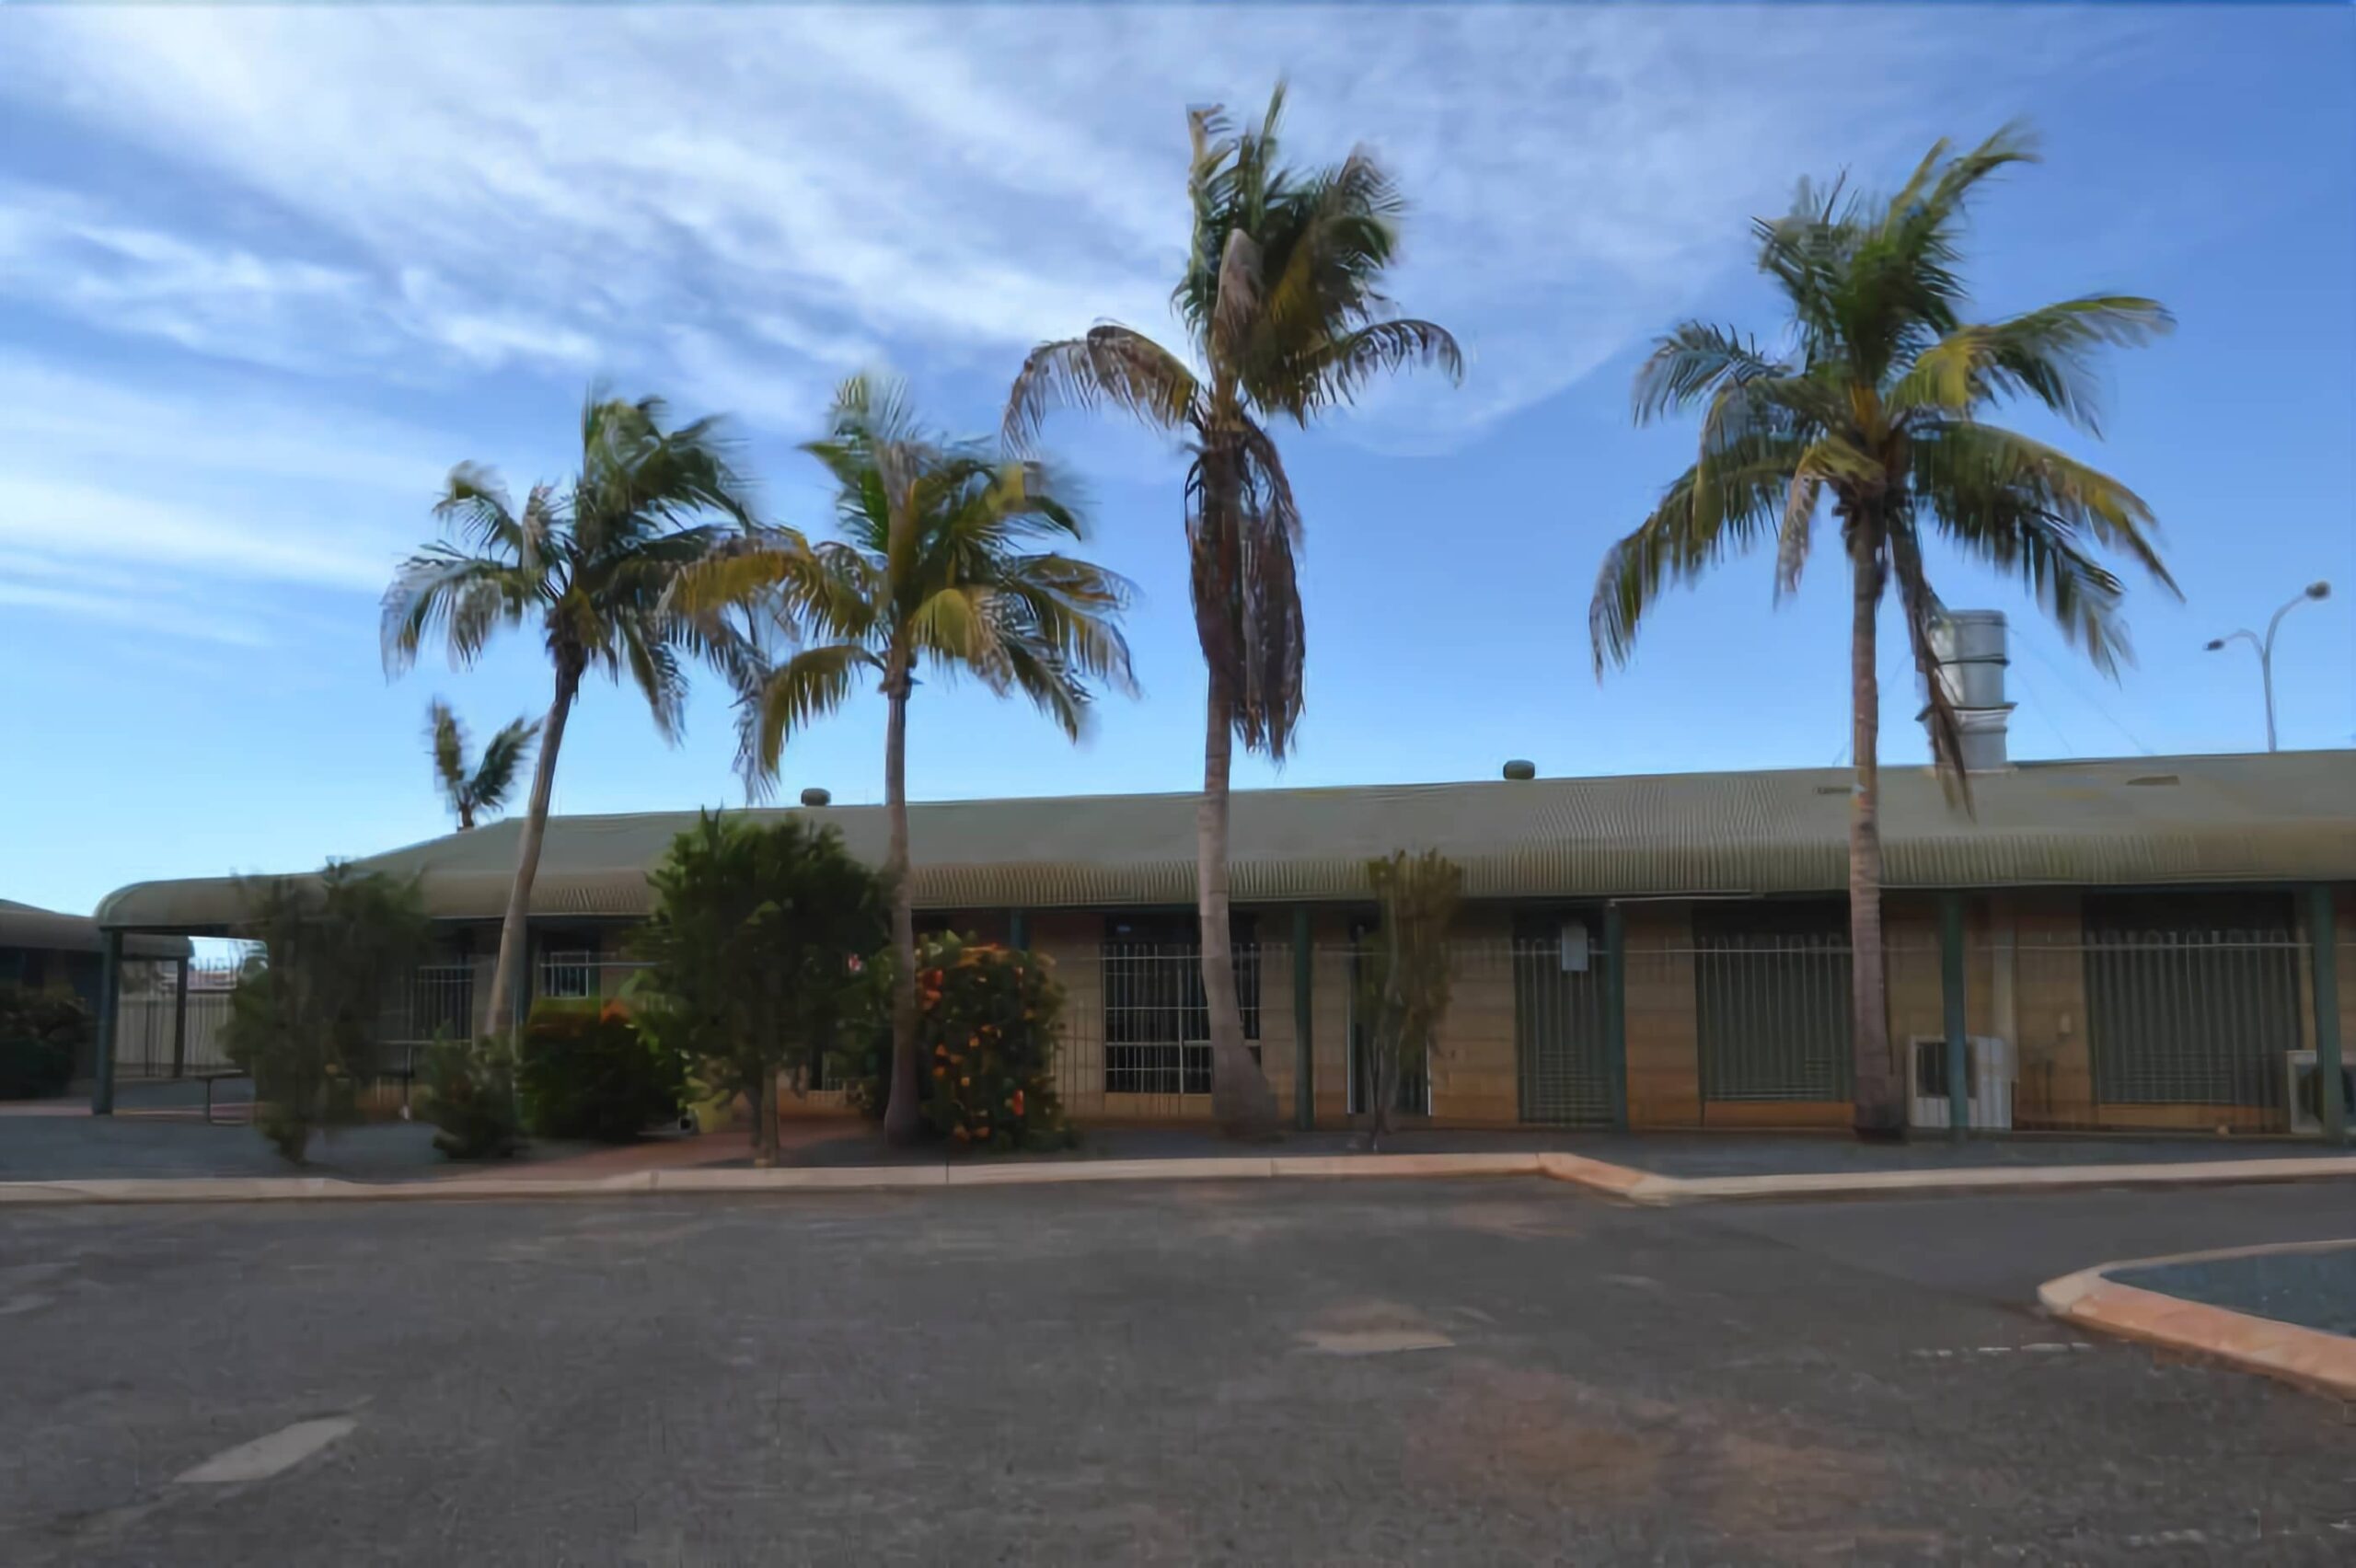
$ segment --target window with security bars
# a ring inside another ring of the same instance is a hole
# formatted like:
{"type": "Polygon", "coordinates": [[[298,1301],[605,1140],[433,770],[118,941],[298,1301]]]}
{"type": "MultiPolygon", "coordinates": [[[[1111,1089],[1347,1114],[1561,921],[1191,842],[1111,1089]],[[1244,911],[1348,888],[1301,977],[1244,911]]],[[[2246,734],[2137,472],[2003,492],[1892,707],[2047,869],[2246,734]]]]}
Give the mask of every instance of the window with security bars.
{"type": "MultiPolygon", "coordinates": [[[[1193,917],[1111,917],[1100,949],[1104,1017],[1104,1087],[1107,1093],[1195,1095],[1210,1093],[1212,1074],[1207,999],[1202,983],[1198,928],[1193,917]]],[[[1239,1004],[1244,1036],[1257,1058],[1261,1027],[1259,953],[1253,917],[1241,915],[1230,919],[1230,938],[1239,1004]]]]}
{"type": "Polygon", "coordinates": [[[1696,1026],[1702,1093],[1704,1101],[1833,1101],[1852,1096],[1852,966],[1845,903],[1698,906],[1693,915],[1696,1026]]]}
{"type": "Polygon", "coordinates": [[[2302,1047],[2298,944],[2289,895],[2223,894],[2089,896],[2083,906],[2086,1020],[2097,1101],[2114,1104],[2185,1104],[2281,1110],[2284,1101],[2284,1054],[2302,1047]]]}
{"type": "Polygon", "coordinates": [[[1512,960],[1518,1115],[1523,1123],[1554,1125],[1609,1125],[1614,1111],[1605,1023],[1604,974],[1611,958],[1596,940],[1600,917],[1584,910],[1543,910],[1517,915],[1513,929],[1512,960]]]}

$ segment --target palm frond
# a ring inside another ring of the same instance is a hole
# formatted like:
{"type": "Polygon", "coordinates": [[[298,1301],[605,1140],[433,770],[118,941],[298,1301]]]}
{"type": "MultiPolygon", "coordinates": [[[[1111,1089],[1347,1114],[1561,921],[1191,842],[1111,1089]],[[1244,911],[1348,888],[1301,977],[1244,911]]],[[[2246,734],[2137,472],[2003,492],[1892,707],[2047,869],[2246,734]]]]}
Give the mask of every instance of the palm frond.
{"type": "Polygon", "coordinates": [[[1376,375],[1418,366],[1439,368],[1455,385],[1464,377],[1461,352],[1451,334],[1432,323],[1417,319],[1395,318],[1367,324],[1338,340],[1327,342],[1289,367],[1283,380],[1299,393],[1285,404],[1274,404],[1303,422],[1319,409],[1352,402],[1361,387],[1376,375]]]}
{"type": "Polygon", "coordinates": [[[821,570],[805,538],[794,530],[765,529],[718,544],[680,564],[663,590],[664,605],[684,615],[698,615],[756,602],[821,570]]]}
{"type": "Polygon", "coordinates": [[[1043,344],[1031,352],[1011,388],[1001,435],[1011,451],[1029,452],[1047,414],[1058,408],[1114,408],[1160,431],[1183,429],[1199,394],[1195,377],[1178,358],[1140,333],[1112,323],[1092,328],[1084,338],[1043,344]]]}
{"type": "Polygon", "coordinates": [[[427,735],[437,780],[445,797],[456,809],[460,803],[468,787],[468,773],[465,759],[465,735],[462,724],[445,702],[436,697],[429,704],[427,735]]]}
{"type": "Polygon", "coordinates": [[[1137,691],[1127,643],[1119,628],[1118,617],[1134,601],[1135,588],[1122,576],[1093,564],[1053,553],[1011,559],[999,577],[992,611],[999,617],[1003,643],[1031,650],[1072,674],[1134,697],[1137,691]]]}
{"type": "Polygon", "coordinates": [[[961,583],[941,586],[923,595],[906,619],[906,633],[910,646],[930,655],[946,674],[952,674],[969,668],[994,690],[1002,690],[1006,676],[996,621],[991,610],[992,589],[961,583]]]}
{"type": "MultiPolygon", "coordinates": [[[[494,469],[469,461],[452,467],[442,498],[433,509],[436,519],[479,552],[502,552],[521,562],[526,554],[524,530],[513,513],[510,497],[494,469]]],[[[536,499],[544,493],[537,489],[534,493],[536,499]]]]}
{"type": "Polygon", "coordinates": [[[1191,590],[1201,649],[1234,714],[1237,736],[1246,746],[1282,760],[1301,711],[1305,639],[1295,559],[1302,524],[1280,455],[1263,428],[1240,416],[1219,441],[1204,444],[1190,469],[1186,495],[1191,590]]]}
{"type": "Polygon", "coordinates": [[[1261,250],[1250,229],[1240,225],[1229,229],[1220,251],[1216,276],[1216,297],[1207,329],[1213,360],[1231,363],[1242,355],[1246,339],[1262,308],[1261,250]]]}
{"type": "Polygon", "coordinates": [[[1887,531],[1888,561],[1897,584],[1899,603],[1917,674],[1925,688],[1925,712],[1935,767],[1969,810],[1971,803],[1969,776],[1964,765],[1960,720],[1942,677],[1941,663],[1932,641],[1933,628],[1944,610],[1927,578],[1911,520],[1900,519],[1887,531]]]}
{"type": "Polygon", "coordinates": [[[1761,352],[1755,343],[1731,330],[1698,321],[1687,321],[1657,340],[1652,353],[1638,370],[1633,391],[1633,411],[1637,423],[1648,423],[1665,414],[1715,397],[1722,389],[1765,378],[1792,375],[1793,367],[1761,352]]]}
{"type": "Polygon", "coordinates": [[[445,545],[431,545],[403,562],[383,599],[381,614],[382,658],[387,670],[397,674],[411,665],[422,643],[438,633],[445,639],[454,665],[470,665],[498,625],[517,625],[540,598],[541,581],[501,560],[468,555],[445,545]]]}
{"type": "Polygon", "coordinates": [[[541,727],[539,721],[519,718],[503,726],[489,741],[467,787],[477,812],[493,813],[502,811],[541,727]]]}
{"type": "Polygon", "coordinates": [[[1797,591],[1813,539],[1813,525],[1823,487],[1822,476],[1804,458],[1789,482],[1778,532],[1775,571],[1775,595],[1778,600],[1797,591]]]}
{"type": "Polygon", "coordinates": [[[853,643],[834,643],[801,650],[776,669],[769,671],[740,696],[739,719],[740,768],[748,779],[776,778],[786,740],[815,720],[838,709],[850,696],[856,672],[862,668],[882,669],[881,660],[865,647],[853,643]]]}
{"type": "Polygon", "coordinates": [[[1722,559],[1747,548],[1782,523],[1803,450],[1786,442],[1763,444],[1744,463],[1690,468],[1670,485],[1652,514],[1606,553],[1590,605],[1590,638],[1598,677],[1609,664],[1623,664],[1631,658],[1642,616],[1667,587],[1694,582],[1722,559]]]}
{"type": "Polygon", "coordinates": [[[1962,327],[1922,351],[1890,393],[1889,404],[1896,412],[1928,409],[1953,416],[1966,415],[1984,404],[2013,397],[2030,396],[2080,428],[2099,434],[2099,401],[2093,363],[2096,352],[2104,346],[2140,346],[2173,329],[2173,317],[2155,301],[2136,296],[2099,295],[2066,301],[1993,324],[1962,327]]]}
{"type": "Polygon", "coordinates": [[[1936,516],[1945,533],[1969,546],[2000,532],[2024,513],[2049,517],[2066,529],[2087,533],[2100,545],[2132,560],[2172,594],[2183,596],[2159,556],[2153,536],[2156,525],[2147,502],[2119,481],[2028,437],[1992,425],[1950,421],[1916,432],[1909,483],[1919,508],[1936,516]]]}

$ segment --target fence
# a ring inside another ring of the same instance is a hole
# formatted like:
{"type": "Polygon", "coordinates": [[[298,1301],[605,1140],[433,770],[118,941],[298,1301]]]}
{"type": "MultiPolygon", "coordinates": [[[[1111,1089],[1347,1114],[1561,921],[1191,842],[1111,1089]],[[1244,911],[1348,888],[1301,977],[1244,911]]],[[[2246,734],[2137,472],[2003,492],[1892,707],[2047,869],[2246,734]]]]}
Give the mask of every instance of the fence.
{"type": "MultiPolygon", "coordinates": [[[[1424,1071],[1406,1077],[1397,1109],[1461,1123],[1604,1126],[1623,1113],[1634,1126],[1845,1125],[1854,1090],[1853,960],[1844,933],[1714,930],[1700,923],[1683,941],[1630,941],[1617,956],[1586,940],[1468,940],[1454,944],[1453,1000],[1424,1071]]],[[[2313,950],[2292,931],[2262,929],[2006,936],[1972,940],[1961,952],[1969,1123],[1981,1130],[2311,1134],[2320,1130],[2320,1087],[2314,1073],[2313,950]]],[[[1056,954],[1068,999],[1057,1066],[1062,1097],[1076,1115],[1092,1118],[1197,1118],[1207,1113],[1210,1078],[1207,1019],[1193,946],[1110,944],[1056,954]]],[[[1327,1122],[1366,1111],[1364,1042],[1353,1014],[1355,949],[1320,945],[1304,968],[1284,943],[1238,947],[1237,980],[1246,1040],[1282,1100],[1295,1092],[1295,979],[1310,979],[1316,1116],[1327,1122]]],[[[1919,932],[1894,932],[1885,948],[1891,1072],[1918,1127],[1948,1125],[1946,955],[1919,932]]],[[[2341,945],[2338,972],[2356,976],[2356,946],[2341,945]]]]}
{"type": "Polygon", "coordinates": [[[178,963],[172,961],[132,960],[124,963],[117,1015],[115,1069],[118,1078],[148,1079],[234,1072],[220,1042],[237,968],[236,963],[190,963],[185,1009],[180,1004],[178,963]]]}
{"type": "MultiPolygon", "coordinates": [[[[1461,1124],[1663,1127],[1843,1125],[1853,1093],[1852,958],[1844,932],[1748,928],[1729,919],[1638,927],[1615,955],[1581,923],[1452,944],[1453,998],[1428,1061],[1402,1078],[1396,1110],[1461,1124]]],[[[1969,1121],[1977,1129],[2304,1134],[2320,1131],[2311,946],[2282,928],[2068,931],[1980,931],[1962,952],[1969,1121]]],[[[1066,1108],[1080,1119],[1186,1120],[1207,1117],[1213,1070],[1198,953],[1190,942],[1058,944],[1048,952],[1067,996],[1054,1071],[1066,1108]]],[[[1288,1109],[1299,1087],[1296,986],[1307,980],[1315,1117],[1330,1125],[1368,1110],[1366,1043],[1355,1014],[1358,951],[1348,942],[1315,945],[1301,961],[1284,942],[1241,942],[1234,954],[1245,1043],[1288,1109]]],[[[1891,1065],[1916,1125],[1943,1128],[1948,1120],[1945,955],[1919,928],[1894,928],[1886,945],[1891,1065]]],[[[132,1078],[220,1068],[226,974],[197,972],[176,1056],[170,964],[124,984],[117,1070],[132,1078]]],[[[491,959],[422,965],[387,1011],[382,1072],[407,1078],[436,1034],[467,1037],[480,1026],[491,959]]],[[[553,950],[537,959],[532,994],[545,999],[622,997],[641,964],[553,950]]],[[[2356,1012],[2356,945],[2339,951],[2344,1012],[2356,1012]]],[[[805,1087],[805,1108],[838,1107],[841,1086],[825,1076],[805,1087]]]]}

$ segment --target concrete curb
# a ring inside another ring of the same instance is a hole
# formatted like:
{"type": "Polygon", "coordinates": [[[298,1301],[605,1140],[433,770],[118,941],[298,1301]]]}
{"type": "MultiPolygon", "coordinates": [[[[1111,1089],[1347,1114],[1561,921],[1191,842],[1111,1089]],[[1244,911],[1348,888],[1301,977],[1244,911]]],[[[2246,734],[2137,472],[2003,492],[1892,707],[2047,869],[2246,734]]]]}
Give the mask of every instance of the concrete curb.
{"type": "Polygon", "coordinates": [[[1649,1207],[1695,1202],[2048,1191],[2115,1186],[2186,1186],[2356,1177],[2356,1159],[2332,1157],[2160,1164],[1795,1174],[1680,1179],[1562,1152],[1496,1153],[1215,1157],[1034,1163],[828,1167],[656,1169],[603,1176],[463,1175],[401,1182],[367,1182],[324,1176],[0,1182],[0,1205],[341,1201],[537,1200],[676,1193],[864,1190],[1140,1182],[1541,1175],[1649,1207]]]}
{"type": "Polygon", "coordinates": [[[2088,1329],[2148,1344],[2196,1355],[2343,1400],[2356,1401],[2356,1340],[2135,1286],[2107,1277],[2114,1270],[2272,1253],[2318,1251],[2356,1246],[2356,1239],[2228,1249],[2150,1259],[2113,1261],[2048,1282],[2038,1288],[2039,1302],[2054,1316],[2088,1329]]]}
{"type": "Polygon", "coordinates": [[[1773,1198],[1948,1194],[2046,1191],[2121,1186],[2183,1187],[2356,1177],[2356,1157],[2325,1156],[2160,1163],[2060,1166],[2040,1168],[1996,1167],[1857,1172],[1830,1172],[1705,1178],[1649,1177],[1628,1195],[1641,1204],[1773,1198]]]}

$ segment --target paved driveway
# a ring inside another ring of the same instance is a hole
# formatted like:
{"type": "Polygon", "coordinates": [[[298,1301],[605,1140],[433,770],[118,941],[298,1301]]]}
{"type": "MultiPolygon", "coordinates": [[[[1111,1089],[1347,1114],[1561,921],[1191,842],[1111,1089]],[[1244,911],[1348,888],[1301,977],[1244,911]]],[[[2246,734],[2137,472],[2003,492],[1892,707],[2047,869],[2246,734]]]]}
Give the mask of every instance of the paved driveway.
{"type": "Polygon", "coordinates": [[[2348,1562],[2356,1551],[2349,1412],[2316,1397],[2077,1335],[2034,1316],[2024,1287],[2064,1267],[2139,1251],[2356,1229],[2339,1185],[1641,1212],[1538,1180],[1107,1186],[611,1203],[29,1210],[0,1215],[0,1562],[2348,1562]],[[206,1461],[220,1482],[175,1482],[206,1461]]]}

